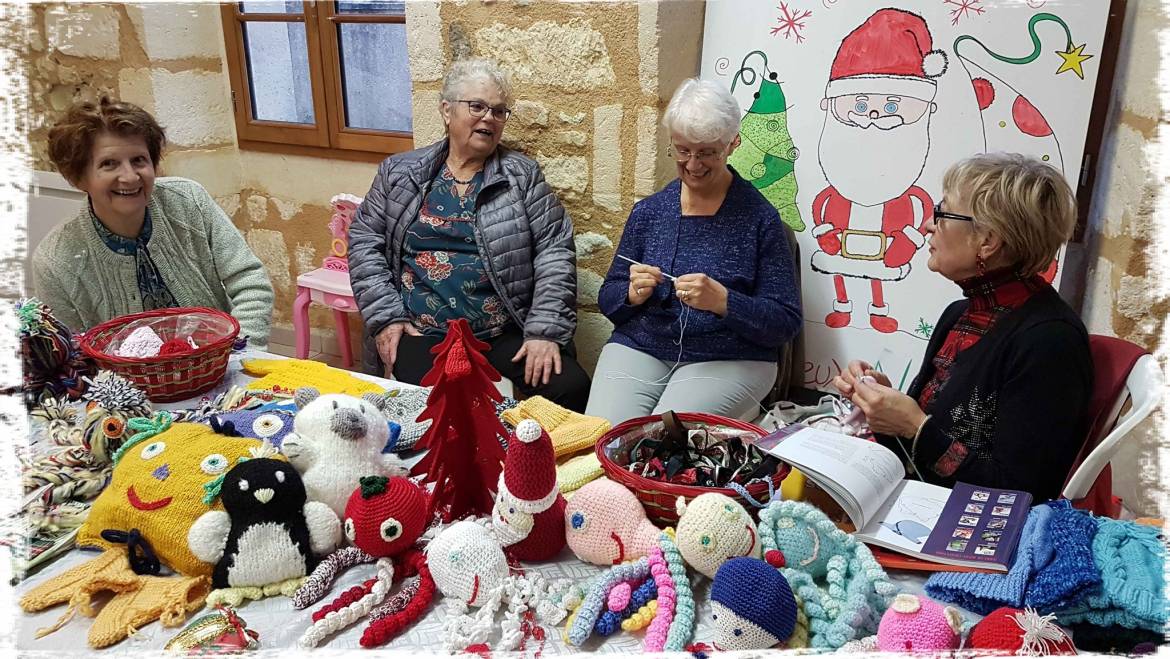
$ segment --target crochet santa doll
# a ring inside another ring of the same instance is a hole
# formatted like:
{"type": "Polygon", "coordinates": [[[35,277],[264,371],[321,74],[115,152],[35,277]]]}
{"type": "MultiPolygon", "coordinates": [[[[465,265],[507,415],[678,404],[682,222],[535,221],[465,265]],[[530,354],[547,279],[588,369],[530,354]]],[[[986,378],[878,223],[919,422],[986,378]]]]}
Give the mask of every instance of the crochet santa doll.
{"type": "Polygon", "coordinates": [[[516,558],[523,561],[538,561],[550,559],[559,553],[565,545],[564,514],[566,503],[556,488],[556,468],[554,450],[550,437],[536,421],[524,420],[517,425],[507,451],[491,518],[493,530],[503,546],[516,558]]]}

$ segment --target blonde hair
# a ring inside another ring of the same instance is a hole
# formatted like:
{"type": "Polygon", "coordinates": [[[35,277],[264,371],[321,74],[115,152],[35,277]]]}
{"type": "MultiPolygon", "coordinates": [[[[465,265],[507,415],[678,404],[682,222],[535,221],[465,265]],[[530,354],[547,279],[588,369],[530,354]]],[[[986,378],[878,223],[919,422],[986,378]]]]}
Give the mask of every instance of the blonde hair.
{"type": "Polygon", "coordinates": [[[944,173],[943,186],[945,193],[955,195],[967,202],[975,219],[975,227],[993,232],[1002,239],[1009,261],[1023,275],[1028,276],[1044,271],[1050,264],[1062,244],[1071,238],[1077,218],[1077,206],[1074,194],[1061,172],[1054,167],[1035,158],[1013,153],[984,153],[955,163],[944,173]]]}
{"type": "Polygon", "coordinates": [[[738,134],[742,113],[738,103],[725,86],[713,81],[690,77],[682,82],[675,92],[664,113],[662,124],[667,131],[678,133],[686,140],[697,143],[719,142],[725,145],[730,144],[738,134]]]}

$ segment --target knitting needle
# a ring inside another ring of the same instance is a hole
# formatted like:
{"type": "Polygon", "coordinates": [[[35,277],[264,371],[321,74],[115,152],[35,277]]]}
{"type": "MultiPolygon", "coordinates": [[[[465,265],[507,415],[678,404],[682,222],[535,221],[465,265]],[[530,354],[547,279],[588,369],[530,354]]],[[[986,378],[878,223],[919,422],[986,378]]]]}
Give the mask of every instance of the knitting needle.
{"type": "MultiPolygon", "coordinates": [[[[617,254],[616,257],[635,265],[647,265],[627,257],[623,255],[617,254]]],[[[673,281],[677,281],[676,277],[666,273],[662,272],[661,274],[665,277],[673,281]]]]}

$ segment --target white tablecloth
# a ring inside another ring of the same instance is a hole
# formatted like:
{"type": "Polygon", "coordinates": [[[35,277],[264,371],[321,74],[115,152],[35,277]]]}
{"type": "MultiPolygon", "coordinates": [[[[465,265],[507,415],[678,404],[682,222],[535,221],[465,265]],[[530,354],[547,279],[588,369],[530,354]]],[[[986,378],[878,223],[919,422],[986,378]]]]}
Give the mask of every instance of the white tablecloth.
{"type": "MultiPolygon", "coordinates": [[[[17,611],[16,647],[23,651],[48,652],[55,656],[65,653],[114,655],[161,649],[181,628],[165,628],[157,621],[144,626],[135,636],[102,651],[90,650],[85,643],[91,620],[78,614],[58,631],[40,639],[35,638],[35,630],[53,625],[67,608],[63,605],[36,614],[17,611]]],[[[311,624],[311,612],[344,590],[374,576],[374,565],[353,567],[341,576],[323,602],[298,612],[286,598],[278,597],[245,603],[237,612],[259,636],[261,649],[269,650],[296,647],[296,641],[311,624]]],[[[442,653],[441,642],[446,614],[440,600],[436,599],[427,615],[384,647],[388,650],[430,654],[442,653]]],[[[524,566],[550,579],[567,578],[582,581],[602,572],[602,568],[581,562],[566,548],[554,561],[524,566]]],[[[36,585],[96,556],[97,552],[74,550],[36,573],[16,588],[17,597],[36,585]]],[[[641,651],[642,633],[619,632],[608,639],[590,638],[580,651],[609,653],[616,652],[633,653],[641,651]]],[[[695,640],[710,642],[712,634],[708,593],[710,581],[696,576],[693,582],[698,616],[695,640]]],[[[252,379],[238,370],[240,358],[281,358],[276,355],[251,351],[242,355],[234,355],[224,382],[207,395],[213,396],[236,384],[243,384],[252,379]]],[[[359,648],[360,634],[367,624],[363,621],[331,638],[322,648],[333,650],[359,648]]],[[[893,571],[889,574],[906,592],[921,593],[926,573],[893,571]]],[[[552,656],[568,655],[575,651],[565,646],[559,629],[549,631],[543,653],[552,656]]],[[[190,406],[190,401],[157,406],[166,409],[180,409],[190,406]]],[[[363,379],[389,386],[391,381],[359,374],[363,379]]],[[[979,617],[964,611],[965,618],[973,622],[979,617]]]]}

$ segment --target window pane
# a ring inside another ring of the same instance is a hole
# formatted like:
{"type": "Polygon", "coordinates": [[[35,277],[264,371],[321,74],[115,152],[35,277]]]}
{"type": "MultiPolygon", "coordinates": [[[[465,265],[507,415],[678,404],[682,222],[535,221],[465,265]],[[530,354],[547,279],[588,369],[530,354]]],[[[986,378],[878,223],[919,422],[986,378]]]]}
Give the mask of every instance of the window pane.
{"type": "Polygon", "coordinates": [[[270,1],[246,1],[238,3],[242,13],[269,13],[292,14],[301,14],[305,5],[300,0],[292,1],[270,1]]]}
{"type": "Polygon", "coordinates": [[[338,26],[346,123],[347,127],[408,132],[412,131],[411,118],[411,85],[406,47],[406,24],[394,23],[380,23],[358,24],[349,23],[338,26]]]}
{"type": "Polygon", "coordinates": [[[244,23],[244,39],[254,119],[311,124],[315,124],[304,23],[262,22],[244,23]]]}
{"type": "Polygon", "coordinates": [[[336,14],[371,14],[394,15],[404,15],[405,9],[405,0],[375,1],[340,1],[336,2],[336,14]]]}

